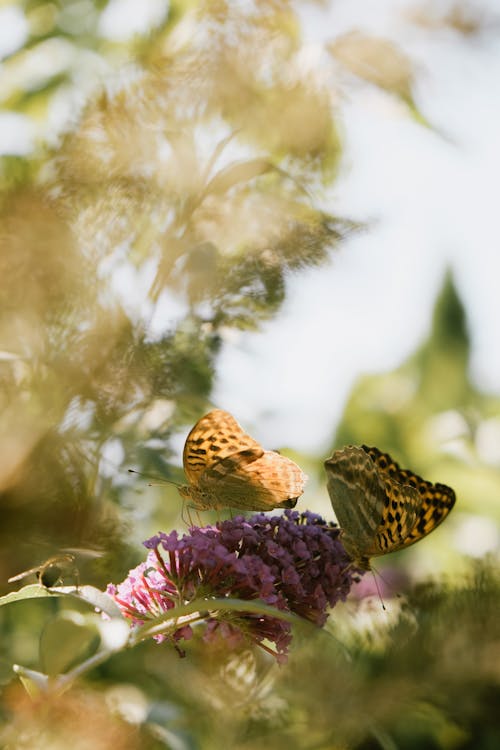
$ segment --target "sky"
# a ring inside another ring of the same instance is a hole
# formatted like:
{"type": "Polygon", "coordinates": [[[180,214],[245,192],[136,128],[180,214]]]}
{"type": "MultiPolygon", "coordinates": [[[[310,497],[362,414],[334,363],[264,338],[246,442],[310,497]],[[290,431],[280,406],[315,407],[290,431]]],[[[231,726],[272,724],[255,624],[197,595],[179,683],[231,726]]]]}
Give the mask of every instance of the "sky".
{"type": "Polygon", "coordinates": [[[325,40],[352,27],[388,38],[400,45],[414,61],[418,75],[415,96],[419,108],[441,135],[414,122],[405,107],[386,93],[366,84],[350,85],[340,107],[345,150],[340,178],[331,189],[329,209],[334,213],[370,222],[369,228],[341,245],[326,268],[312,269],[289,278],[287,300],[280,314],[259,333],[244,333],[226,342],[220,360],[213,402],[233,412],[251,433],[269,447],[284,446],[311,453],[329,449],[349,391],[360,374],[388,371],[402,363],[428,336],[434,304],[447,268],[451,269],[466,309],[472,342],[471,376],[478,388],[500,393],[500,295],[497,288],[500,275],[497,217],[500,188],[500,30],[469,38],[449,29],[418,27],[408,21],[409,2],[382,0],[336,0],[327,11],[309,9],[304,16],[306,50],[313,58],[325,40]]]}

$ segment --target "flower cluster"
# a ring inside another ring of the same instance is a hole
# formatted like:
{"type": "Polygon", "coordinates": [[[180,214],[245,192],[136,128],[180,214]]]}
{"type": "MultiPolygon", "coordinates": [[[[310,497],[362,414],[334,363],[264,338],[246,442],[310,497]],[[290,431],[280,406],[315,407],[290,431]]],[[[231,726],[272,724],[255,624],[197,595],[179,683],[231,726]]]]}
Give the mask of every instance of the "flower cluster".
{"type": "Polygon", "coordinates": [[[158,534],[144,543],[149,550],[147,560],[129,573],[127,579],[117,586],[109,585],[108,592],[135,626],[160,616],[180,605],[199,600],[206,602],[205,611],[175,623],[168,633],[156,636],[157,640],[171,639],[175,642],[192,637],[192,622],[205,621],[204,639],[209,642],[221,637],[232,646],[247,638],[265,648],[264,640],[275,644],[273,654],[282,662],[285,658],[291,639],[291,623],[262,612],[229,611],[210,604],[213,599],[235,598],[254,602],[258,600],[285,612],[297,614],[322,627],[327,619],[327,609],[346,597],[354,580],[358,580],[360,572],[353,567],[339,539],[339,528],[308,511],[303,513],[287,510],[282,516],[269,516],[262,513],[246,518],[241,516],[207,527],[193,527],[181,538],[176,531],[158,534]]]}

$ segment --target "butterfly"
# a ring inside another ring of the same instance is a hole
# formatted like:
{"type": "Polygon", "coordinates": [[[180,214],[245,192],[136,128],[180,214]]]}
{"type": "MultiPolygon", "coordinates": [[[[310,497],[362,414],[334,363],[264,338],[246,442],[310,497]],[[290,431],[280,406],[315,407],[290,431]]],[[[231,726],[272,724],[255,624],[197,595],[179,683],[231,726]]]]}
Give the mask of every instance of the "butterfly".
{"type": "Polygon", "coordinates": [[[338,522],[342,529],[342,541],[348,555],[354,560],[357,567],[366,570],[370,570],[370,558],[402,549],[418,541],[433,531],[448,515],[455,503],[455,491],[446,485],[427,481],[407,470],[402,469],[389,455],[376,448],[364,446],[348,446],[336,451],[324,463],[328,479],[328,491],[338,522]]]}
{"type": "Polygon", "coordinates": [[[273,451],[264,450],[258,442],[248,435],[228,412],[215,408],[200,419],[191,430],[186,440],[183,453],[183,466],[189,484],[178,487],[181,496],[190,501],[199,510],[214,509],[228,507],[250,511],[266,511],[275,508],[293,508],[303,491],[307,477],[292,460],[273,451]]]}

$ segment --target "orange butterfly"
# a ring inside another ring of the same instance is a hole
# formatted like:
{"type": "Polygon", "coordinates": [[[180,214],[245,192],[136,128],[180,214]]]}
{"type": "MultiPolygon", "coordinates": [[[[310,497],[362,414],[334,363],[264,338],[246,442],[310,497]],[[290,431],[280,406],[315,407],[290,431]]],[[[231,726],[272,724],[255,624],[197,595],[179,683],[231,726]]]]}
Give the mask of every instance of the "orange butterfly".
{"type": "Polygon", "coordinates": [[[215,408],[199,420],[188,434],[183,453],[183,466],[189,484],[178,487],[181,497],[191,501],[197,509],[202,510],[228,507],[251,511],[266,511],[275,508],[293,508],[303,491],[307,477],[293,461],[273,451],[264,450],[259,443],[248,435],[228,412],[215,408]]]}

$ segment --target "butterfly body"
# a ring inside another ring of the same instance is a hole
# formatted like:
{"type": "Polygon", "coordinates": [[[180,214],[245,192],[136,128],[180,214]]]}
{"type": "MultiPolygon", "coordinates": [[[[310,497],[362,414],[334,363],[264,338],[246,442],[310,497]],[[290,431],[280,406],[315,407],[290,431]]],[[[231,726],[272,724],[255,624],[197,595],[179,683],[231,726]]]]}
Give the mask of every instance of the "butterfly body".
{"type": "Polygon", "coordinates": [[[200,419],[189,433],[184,447],[183,462],[188,484],[178,488],[182,497],[191,501],[196,508],[203,510],[229,507],[241,510],[266,511],[275,508],[292,508],[302,493],[307,477],[293,461],[273,451],[265,451],[259,443],[249,436],[229,413],[216,408],[200,419]]]}
{"type": "Polygon", "coordinates": [[[455,502],[455,493],[450,487],[439,483],[434,484],[407,470],[402,469],[389,455],[380,451],[376,447],[360,446],[348,446],[336,452],[324,463],[328,479],[328,490],[337,519],[343,531],[342,541],[347,553],[360,569],[370,569],[370,558],[402,549],[418,541],[436,528],[449,513],[455,502]]]}

